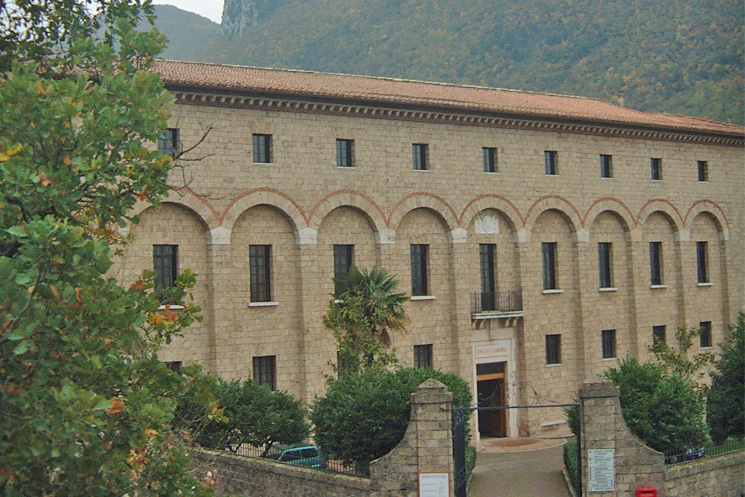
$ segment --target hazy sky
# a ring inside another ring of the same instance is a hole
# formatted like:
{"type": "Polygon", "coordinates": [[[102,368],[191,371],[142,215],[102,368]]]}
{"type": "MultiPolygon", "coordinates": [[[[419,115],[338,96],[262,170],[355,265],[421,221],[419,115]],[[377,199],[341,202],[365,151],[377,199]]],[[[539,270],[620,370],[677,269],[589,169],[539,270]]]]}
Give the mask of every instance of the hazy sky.
{"type": "Polygon", "coordinates": [[[195,13],[206,17],[219,24],[221,22],[221,18],[223,7],[223,0],[154,0],[153,4],[166,4],[175,6],[183,10],[195,13]]]}

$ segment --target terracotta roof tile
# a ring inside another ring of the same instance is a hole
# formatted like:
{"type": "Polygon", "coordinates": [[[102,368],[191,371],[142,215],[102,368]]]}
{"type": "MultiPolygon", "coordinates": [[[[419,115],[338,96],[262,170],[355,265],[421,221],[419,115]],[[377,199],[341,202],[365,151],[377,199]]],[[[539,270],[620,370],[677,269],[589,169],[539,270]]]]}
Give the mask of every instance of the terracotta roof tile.
{"type": "Polygon", "coordinates": [[[629,126],[641,126],[677,130],[741,136],[745,135],[745,127],[680,116],[647,113],[617,106],[597,99],[470,86],[338,74],[173,61],[158,61],[155,69],[167,84],[195,86],[207,89],[270,93],[333,99],[343,99],[375,103],[438,107],[521,116],[629,126]]]}

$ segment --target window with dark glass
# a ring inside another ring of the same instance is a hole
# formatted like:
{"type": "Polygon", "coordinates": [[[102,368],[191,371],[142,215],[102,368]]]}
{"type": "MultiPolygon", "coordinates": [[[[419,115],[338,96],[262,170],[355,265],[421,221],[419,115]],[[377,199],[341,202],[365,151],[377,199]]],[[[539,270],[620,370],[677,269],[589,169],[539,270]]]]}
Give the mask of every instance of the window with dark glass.
{"type": "Polygon", "coordinates": [[[557,245],[556,242],[543,242],[542,247],[543,275],[543,286],[544,290],[558,289],[556,273],[556,249],[557,245]]]}
{"type": "Polygon", "coordinates": [[[412,144],[413,158],[413,170],[429,170],[428,157],[428,144],[412,144]]]}
{"type": "Polygon", "coordinates": [[[352,370],[352,362],[348,355],[342,355],[341,351],[337,351],[337,373],[339,378],[352,370]]]}
{"type": "Polygon", "coordinates": [[[649,242],[650,266],[650,281],[651,285],[663,285],[663,279],[662,242],[649,242]]]}
{"type": "Polygon", "coordinates": [[[708,161],[697,161],[698,177],[698,182],[708,182],[709,180],[708,161]]]}
{"type": "Polygon", "coordinates": [[[249,247],[250,269],[250,280],[251,302],[271,302],[271,245],[252,245],[249,247]]]}
{"type": "Polygon", "coordinates": [[[260,385],[266,385],[272,390],[276,390],[276,356],[255,356],[253,359],[253,376],[256,383],[260,385]]]}
{"type": "Polygon", "coordinates": [[[498,154],[496,148],[486,148],[486,147],[482,149],[483,155],[483,172],[494,173],[498,171],[498,154]]]}
{"type": "Polygon", "coordinates": [[[177,372],[177,373],[181,371],[182,365],[182,361],[166,361],[165,364],[166,368],[171,371],[177,372]]]}
{"type": "Polygon", "coordinates": [[[163,155],[174,157],[178,154],[178,150],[179,130],[175,128],[170,128],[165,130],[163,134],[158,139],[157,145],[158,147],[158,152],[163,155]]]}
{"type": "Polygon", "coordinates": [[[658,325],[653,327],[653,345],[666,345],[666,325],[658,325]]]}
{"type": "Polygon", "coordinates": [[[709,283],[708,264],[708,241],[698,241],[696,244],[697,266],[697,275],[698,283],[709,283]]]}
{"type": "Polygon", "coordinates": [[[339,167],[354,167],[354,161],[353,163],[354,153],[354,141],[350,139],[336,139],[337,165],[339,167]]]}
{"type": "Polygon", "coordinates": [[[600,169],[602,178],[613,178],[612,163],[612,155],[600,155],[600,169]]]}
{"type": "Polygon", "coordinates": [[[656,181],[662,180],[662,158],[650,158],[651,172],[651,179],[656,181]]]}
{"type": "Polygon", "coordinates": [[[546,364],[561,364],[561,334],[552,334],[550,335],[546,335],[545,339],[546,353],[546,364]]]}
{"type": "Polygon", "coordinates": [[[164,291],[174,287],[178,274],[178,269],[177,265],[178,257],[178,245],[153,245],[153,267],[156,275],[155,280],[155,286],[156,292],[162,295],[164,291]]]}
{"type": "Polygon", "coordinates": [[[602,359],[615,358],[616,356],[616,330],[602,330],[602,359]]]}
{"type": "Polygon", "coordinates": [[[424,296],[428,295],[428,283],[427,279],[428,259],[428,250],[429,246],[424,244],[412,244],[410,249],[411,253],[412,294],[412,296],[424,296]]]}
{"type": "Polygon", "coordinates": [[[420,369],[431,368],[433,363],[432,359],[433,353],[433,344],[425,344],[423,345],[414,345],[414,366],[420,369]]]}
{"type": "Polygon", "coordinates": [[[612,267],[612,243],[606,242],[600,242],[598,245],[599,271],[599,284],[601,288],[613,288],[612,267]]]}
{"type": "Polygon", "coordinates": [[[333,245],[334,269],[335,293],[337,297],[341,292],[341,287],[340,283],[347,275],[353,263],[354,251],[354,245],[333,245]]]}
{"type": "Polygon", "coordinates": [[[488,311],[496,309],[496,281],[495,274],[496,244],[479,244],[480,265],[481,287],[481,311],[488,311]]]}
{"type": "Polygon", "coordinates": [[[272,163],[272,135],[264,134],[253,134],[253,163],[272,163]]]}
{"type": "Polygon", "coordinates": [[[558,154],[556,151],[544,151],[545,171],[545,175],[558,175],[558,162],[557,158],[558,154]]]}
{"type": "Polygon", "coordinates": [[[703,322],[700,322],[700,348],[708,348],[712,347],[712,325],[711,321],[707,321],[703,322]]]}

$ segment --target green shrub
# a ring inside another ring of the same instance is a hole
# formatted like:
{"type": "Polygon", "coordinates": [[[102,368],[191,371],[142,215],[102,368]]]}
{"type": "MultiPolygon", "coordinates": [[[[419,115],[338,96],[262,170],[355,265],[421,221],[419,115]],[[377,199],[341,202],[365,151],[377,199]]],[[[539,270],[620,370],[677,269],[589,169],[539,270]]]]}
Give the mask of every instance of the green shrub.
{"type": "Polygon", "coordinates": [[[563,454],[564,464],[570,479],[572,485],[576,492],[580,492],[579,484],[580,480],[579,475],[579,466],[577,442],[573,441],[565,443],[563,447],[563,454]]]}
{"type": "Polygon", "coordinates": [[[465,458],[466,482],[470,479],[476,464],[477,456],[477,452],[475,447],[468,445],[470,446],[466,446],[465,458]]]}
{"type": "Polygon", "coordinates": [[[745,314],[740,313],[737,326],[732,326],[715,364],[716,370],[710,373],[712,381],[707,400],[707,422],[711,429],[711,435],[716,443],[721,444],[729,437],[745,438],[745,314]]]}

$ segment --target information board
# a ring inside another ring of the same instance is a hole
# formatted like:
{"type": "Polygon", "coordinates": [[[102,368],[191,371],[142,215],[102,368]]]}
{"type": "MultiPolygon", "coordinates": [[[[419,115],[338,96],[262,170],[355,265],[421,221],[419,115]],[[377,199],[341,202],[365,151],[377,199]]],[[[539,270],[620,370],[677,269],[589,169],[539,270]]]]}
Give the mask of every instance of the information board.
{"type": "Polygon", "coordinates": [[[614,449],[589,449],[588,454],[588,492],[594,493],[615,492],[615,463],[614,461],[615,453],[614,449]]]}
{"type": "Polygon", "coordinates": [[[419,473],[419,497],[449,497],[449,473],[419,473]]]}

